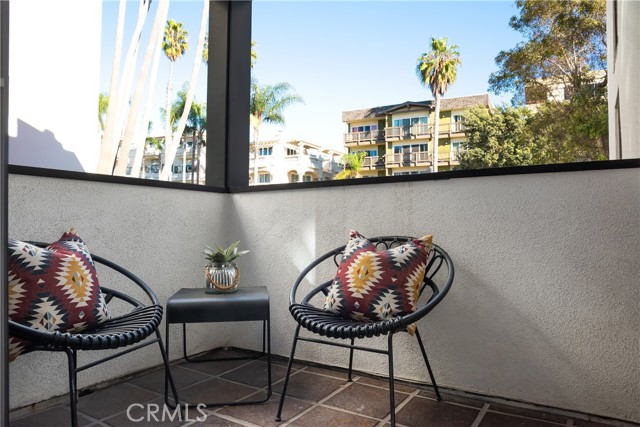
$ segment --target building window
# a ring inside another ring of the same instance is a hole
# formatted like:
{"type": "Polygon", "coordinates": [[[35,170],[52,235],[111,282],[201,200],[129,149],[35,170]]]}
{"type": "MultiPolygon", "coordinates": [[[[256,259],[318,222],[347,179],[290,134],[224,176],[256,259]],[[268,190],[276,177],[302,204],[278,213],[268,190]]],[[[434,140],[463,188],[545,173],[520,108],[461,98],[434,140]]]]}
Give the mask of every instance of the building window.
{"type": "Polygon", "coordinates": [[[271,156],[273,153],[273,147],[262,147],[264,148],[259,148],[259,156],[271,156]]]}
{"type": "Polygon", "coordinates": [[[312,182],[314,180],[312,176],[310,175],[304,175],[303,178],[303,182],[312,182]]]}
{"type": "Polygon", "coordinates": [[[394,153],[395,154],[401,154],[405,152],[427,152],[428,150],[428,144],[412,144],[408,145],[397,145],[393,147],[394,153]]]}
{"type": "Polygon", "coordinates": [[[425,173],[427,173],[427,171],[403,171],[399,172],[393,172],[392,176],[398,176],[415,175],[425,173]]]}
{"type": "Polygon", "coordinates": [[[260,173],[259,176],[259,182],[262,184],[266,183],[270,183],[272,178],[270,173],[260,173]]]}
{"type": "Polygon", "coordinates": [[[286,151],[286,155],[289,156],[297,156],[298,154],[298,150],[290,148],[287,148],[286,151]]]}
{"type": "Polygon", "coordinates": [[[428,124],[428,116],[419,116],[421,117],[408,118],[394,119],[393,122],[393,126],[396,127],[409,127],[418,124],[428,124]]]}
{"type": "Polygon", "coordinates": [[[295,173],[291,173],[289,176],[289,182],[292,183],[297,183],[299,180],[299,175],[295,173]]]}
{"type": "Polygon", "coordinates": [[[351,132],[365,132],[374,131],[378,129],[378,126],[376,125],[365,125],[363,126],[352,126],[351,128],[351,132]]]}
{"type": "Polygon", "coordinates": [[[465,142],[452,142],[451,145],[451,151],[454,152],[459,152],[462,147],[464,143],[465,142]]]}

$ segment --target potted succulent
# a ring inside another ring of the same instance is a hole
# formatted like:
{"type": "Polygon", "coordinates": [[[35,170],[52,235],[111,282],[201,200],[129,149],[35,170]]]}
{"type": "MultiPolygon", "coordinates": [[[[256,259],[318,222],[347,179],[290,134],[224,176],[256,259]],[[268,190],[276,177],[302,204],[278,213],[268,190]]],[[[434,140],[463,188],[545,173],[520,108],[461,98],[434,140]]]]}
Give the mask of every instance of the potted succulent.
{"type": "Polygon", "coordinates": [[[204,249],[205,258],[210,262],[205,268],[205,272],[207,279],[207,287],[206,292],[211,293],[231,293],[237,291],[240,277],[240,271],[235,262],[237,258],[249,252],[249,250],[238,251],[239,240],[224,248],[217,245],[215,250],[208,246],[204,249]]]}

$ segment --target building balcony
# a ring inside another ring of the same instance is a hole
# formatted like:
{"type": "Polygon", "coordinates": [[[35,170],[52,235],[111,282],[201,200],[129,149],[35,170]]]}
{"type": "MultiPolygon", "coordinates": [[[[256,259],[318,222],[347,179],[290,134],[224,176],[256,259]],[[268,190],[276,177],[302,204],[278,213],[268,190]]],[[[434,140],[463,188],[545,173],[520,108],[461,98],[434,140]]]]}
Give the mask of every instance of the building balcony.
{"type": "MultiPolygon", "coordinates": [[[[220,193],[13,174],[9,176],[9,234],[15,238],[47,240],[73,224],[96,253],[119,262],[149,283],[163,304],[181,287],[204,287],[202,250],[212,243],[241,240],[251,252],[240,259],[241,286],[268,284],[270,297],[274,395],[266,405],[206,408],[210,425],[273,426],[284,375],[283,361],[290,351],[295,327],[288,308],[289,292],[301,270],[311,260],[345,242],[351,226],[370,236],[397,233],[429,233],[452,256],[456,271],[453,289],[436,309],[418,323],[444,400],[435,401],[427,373],[415,363],[422,356],[413,336],[398,333],[394,338],[394,368],[397,378],[396,401],[399,426],[424,427],[426,419],[438,426],[574,426],[578,427],[637,426],[640,418],[637,400],[639,379],[637,258],[640,251],[640,220],[634,207],[640,205],[637,168],[554,173],[521,174],[291,190],[220,193]],[[69,210],[68,194],[82,201],[69,210]]],[[[353,382],[346,382],[347,351],[319,351],[316,345],[300,342],[282,425],[388,425],[386,359],[356,351],[353,382]]],[[[130,426],[125,413],[130,404],[162,403],[162,361],[156,349],[142,350],[80,373],[80,425],[130,426]]],[[[34,352],[22,355],[9,365],[13,425],[68,425],[67,389],[65,356],[34,352]]],[[[255,381],[266,365],[260,360],[183,364],[178,326],[173,329],[171,358],[180,391],[196,401],[232,396],[240,400],[264,388],[255,381]]],[[[200,325],[189,331],[188,353],[197,354],[211,349],[255,352],[261,350],[262,327],[230,323],[222,325],[200,325]]],[[[372,345],[386,346],[387,337],[373,339],[372,345]]],[[[425,153],[415,153],[416,160],[429,161],[425,153]]],[[[95,356],[79,352],[82,362],[95,356]]],[[[119,288],[105,277],[101,284],[119,288]]],[[[327,270],[328,281],[336,273],[327,270]]]]}
{"type": "Polygon", "coordinates": [[[369,170],[384,169],[385,165],[385,156],[368,156],[363,159],[362,170],[369,170]]]}
{"type": "Polygon", "coordinates": [[[382,130],[376,130],[372,131],[354,132],[344,133],[344,142],[345,146],[350,147],[361,145],[370,145],[379,143],[384,142],[384,136],[382,130]]]}
{"type": "MultiPolygon", "coordinates": [[[[419,124],[408,127],[398,126],[385,128],[385,140],[390,141],[416,139],[429,138],[433,138],[433,124],[419,124]]],[[[449,123],[439,124],[440,134],[442,136],[462,136],[465,132],[465,124],[461,122],[457,122],[455,123],[449,123]]]]}
{"type": "Polygon", "coordinates": [[[419,151],[421,152],[405,153],[395,153],[386,155],[386,163],[387,167],[400,167],[423,166],[430,166],[432,162],[432,153],[425,151],[419,151]]]}

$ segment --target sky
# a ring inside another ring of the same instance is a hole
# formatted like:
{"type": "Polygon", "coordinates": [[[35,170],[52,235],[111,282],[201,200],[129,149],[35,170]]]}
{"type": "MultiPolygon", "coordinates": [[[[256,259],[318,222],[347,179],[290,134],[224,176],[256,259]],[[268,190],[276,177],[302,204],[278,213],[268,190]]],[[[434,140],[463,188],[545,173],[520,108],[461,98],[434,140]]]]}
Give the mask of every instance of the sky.
{"type": "MultiPolygon", "coordinates": [[[[304,104],[293,104],[284,111],[285,126],[263,125],[260,131],[261,141],[279,135],[286,140],[299,139],[329,148],[343,150],[343,134],[348,128],[342,121],[342,111],[414,101],[433,99],[429,90],[421,85],[415,73],[416,58],[429,49],[431,37],[447,37],[450,44],[458,45],[462,60],[455,83],[450,88],[444,97],[453,97],[488,93],[488,76],[497,69],[494,59],[500,51],[513,48],[521,39],[521,35],[508,26],[509,19],[518,12],[513,1],[351,1],[253,0],[252,37],[256,43],[257,61],[252,73],[261,85],[288,82],[304,100],[304,104]]],[[[201,1],[172,0],[168,18],[180,21],[189,32],[190,50],[175,63],[173,87],[177,89],[190,77],[202,8],[201,1]]],[[[108,93],[118,2],[106,0],[103,5],[103,28],[101,90],[108,93]]],[[[169,60],[163,55],[160,65],[155,102],[154,130],[161,130],[159,109],[165,105],[169,60]]],[[[198,102],[206,102],[206,68],[202,66],[196,96],[198,102]]],[[[137,13],[137,2],[131,1],[128,8],[127,29],[132,33],[137,13]]],[[[510,102],[511,94],[496,95],[489,93],[494,105],[510,102]]],[[[146,27],[149,32],[155,10],[153,3],[146,27]]]]}

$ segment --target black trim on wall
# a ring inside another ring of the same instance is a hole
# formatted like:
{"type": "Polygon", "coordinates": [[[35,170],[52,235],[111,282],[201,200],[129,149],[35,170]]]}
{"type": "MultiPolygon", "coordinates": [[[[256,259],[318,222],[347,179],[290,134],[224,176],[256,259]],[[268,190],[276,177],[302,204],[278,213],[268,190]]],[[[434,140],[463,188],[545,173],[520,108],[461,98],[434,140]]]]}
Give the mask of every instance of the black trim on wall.
{"type": "Polygon", "coordinates": [[[276,184],[239,187],[231,187],[228,192],[233,193],[303,189],[347,186],[354,185],[383,184],[422,181],[428,181],[475,177],[500,176],[509,176],[513,175],[584,171],[618,169],[640,168],[640,159],[627,159],[625,160],[613,160],[543,165],[509,167],[466,170],[457,170],[411,175],[364,178],[326,181],[306,182],[300,182],[292,184],[276,184]]]}
{"type": "Polygon", "coordinates": [[[229,2],[223,1],[210,1],[209,28],[209,47],[207,83],[207,143],[206,166],[206,186],[227,187],[226,170],[227,144],[227,103],[228,95],[227,87],[228,51],[229,35],[228,31],[229,11],[229,2]]]}
{"type": "Polygon", "coordinates": [[[222,193],[227,192],[224,188],[220,187],[206,186],[188,183],[163,181],[117,176],[71,171],[33,167],[17,165],[9,165],[8,170],[10,174],[35,176],[97,182],[142,186],[148,187],[176,189],[198,191],[222,193]]]}
{"type": "Polygon", "coordinates": [[[0,291],[0,426],[9,426],[10,393],[9,388],[8,337],[8,310],[7,261],[8,222],[8,98],[9,84],[8,80],[9,40],[9,1],[0,1],[0,76],[2,83],[0,90],[0,243],[0,291]]]}
{"type": "Polygon", "coordinates": [[[229,41],[228,96],[228,128],[226,173],[227,175],[226,188],[248,185],[249,168],[250,100],[251,59],[250,55],[251,47],[251,25],[252,3],[248,1],[231,1],[230,8],[229,31],[230,35],[229,41]]]}

